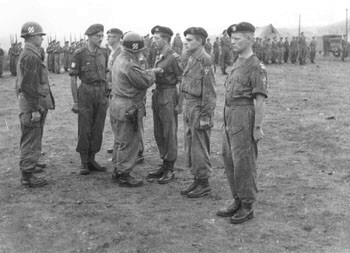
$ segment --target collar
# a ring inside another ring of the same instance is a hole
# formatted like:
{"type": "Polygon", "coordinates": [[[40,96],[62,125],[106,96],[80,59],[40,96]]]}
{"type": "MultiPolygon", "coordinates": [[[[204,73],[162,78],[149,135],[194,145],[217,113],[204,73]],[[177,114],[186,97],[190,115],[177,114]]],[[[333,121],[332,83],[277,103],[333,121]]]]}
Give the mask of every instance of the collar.
{"type": "Polygon", "coordinates": [[[35,46],[31,43],[26,42],[24,46],[24,49],[31,51],[35,54],[40,58],[41,58],[39,51],[39,48],[35,46]]]}
{"type": "Polygon", "coordinates": [[[198,60],[202,59],[200,57],[204,51],[204,47],[201,46],[201,47],[196,50],[191,56],[193,58],[198,60]]]}

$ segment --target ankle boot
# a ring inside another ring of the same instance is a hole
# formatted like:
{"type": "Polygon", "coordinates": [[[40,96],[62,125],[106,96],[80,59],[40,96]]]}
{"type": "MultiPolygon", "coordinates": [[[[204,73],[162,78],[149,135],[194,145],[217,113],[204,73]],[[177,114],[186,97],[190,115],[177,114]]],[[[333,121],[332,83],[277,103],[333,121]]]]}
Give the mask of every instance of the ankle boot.
{"type": "Polygon", "coordinates": [[[100,166],[95,160],[95,155],[94,153],[90,153],[89,158],[88,165],[88,169],[92,171],[100,172],[104,172],[106,171],[106,167],[100,166]]]}
{"type": "Polygon", "coordinates": [[[186,188],[182,190],[181,190],[180,194],[182,195],[186,195],[194,190],[198,187],[198,183],[199,184],[197,179],[195,177],[194,180],[191,185],[190,185],[186,188]]]}
{"type": "Polygon", "coordinates": [[[154,178],[158,179],[162,177],[166,168],[165,160],[163,160],[163,163],[159,168],[148,173],[147,178],[150,179],[154,178]]]}
{"type": "Polygon", "coordinates": [[[80,174],[82,175],[86,175],[90,173],[89,171],[88,162],[88,155],[84,153],[80,153],[81,163],[80,170],[80,174]]]}
{"type": "Polygon", "coordinates": [[[161,184],[166,184],[173,180],[174,180],[175,176],[174,169],[174,162],[166,161],[164,159],[165,165],[165,169],[163,174],[161,178],[158,179],[158,183],[161,184]]]}
{"type": "Polygon", "coordinates": [[[241,206],[241,202],[239,198],[237,197],[236,197],[233,203],[226,207],[217,211],[217,215],[221,217],[232,217],[238,211],[241,206]]]}
{"type": "Polygon", "coordinates": [[[45,178],[41,177],[36,177],[30,172],[22,172],[21,184],[28,187],[41,187],[49,183],[47,181],[45,178]]]}
{"type": "Polygon", "coordinates": [[[233,224],[238,224],[243,223],[254,217],[252,206],[252,203],[242,203],[240,208],[236,214],[235,215],[231,217],[230,222],[233,224]]]}
{"type": "Polygon", "coordinates": [[[198,180],[198,186],[192,191],[187,194],[187,197],[192,198],[199,198],[204,196],[210,194],[211,190],[208,179],[202,179],[198,180]]]}

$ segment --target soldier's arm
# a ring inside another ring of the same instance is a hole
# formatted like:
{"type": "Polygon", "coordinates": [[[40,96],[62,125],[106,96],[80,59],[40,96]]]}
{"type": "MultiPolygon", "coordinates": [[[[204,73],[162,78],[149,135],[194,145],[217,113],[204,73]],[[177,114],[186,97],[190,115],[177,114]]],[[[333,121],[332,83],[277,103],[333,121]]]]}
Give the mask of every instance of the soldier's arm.
{"type": "Polygon", "coordinates": [[[141,69],[141,67],[135,64],[131,63],[130,62],[131,65],[128,72],[126,75],[130,81],[130,82],[135,88],[140,89],[146,89],[153,85],[155,81],[155,73],[151,70],[145,70],[141,69]]]}
{"type": "Polygon", "coordinates": [[[211,61],[207,58],[203,64],[202,72],[203,70],[202,85],[202,106],[200,114],[200,124],[201,128],[205,128],[210,127],[210,122],[212,121],[211,117],[213,116],[216,104],[216,92],[215,90],[216,84],[215,80],[211,61]]]}
{"type": "Polygon", "coordinates": [[[74,103],[72,110],[75,113],[79,112],[78,111],[78,92],[77,77],[79,76],[80,72],[80,55],[76,53],[73,56],[73,57],[69,74],[71,77],[71,90],[74,103]]]}
{"type": "Polygon", "coordinates": [[[181,114],[183,110],[182,109],[184,96],[182,92],[181,91],[181,87],[182,77],[184,66],[180,56],[178,54],[174,53],[175,60],[176,60],[173,65],[173,70],[177,77],[178,87],[177,86],[178,92],[178,97],[177,104],[175,108],[175,112],[179,114],[181,114]]]}
{"type": "Polygon", "coordinates": [[[20,90],[23,94],[27,101],[30,107],[33,112],[39,111],[39,101],[40,95],[38,92],[38,86],[40,83],[40,78],[38,74],[40,70],[40,62],[34,57],[24,57],[20,64],[21,72],[23,73],[23,77],[22,82],[20,85],[20,90]]]}

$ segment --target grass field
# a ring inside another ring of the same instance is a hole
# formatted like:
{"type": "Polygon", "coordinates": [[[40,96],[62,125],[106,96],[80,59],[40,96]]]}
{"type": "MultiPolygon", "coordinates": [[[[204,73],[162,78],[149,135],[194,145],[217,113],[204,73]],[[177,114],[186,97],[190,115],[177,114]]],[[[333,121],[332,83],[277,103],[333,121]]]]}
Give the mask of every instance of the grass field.
{"type": "MultiPolygon", "coordinates": [[[[182,197],[179,193],[182,188],[191,182],[192,178],[184,160],[182,114],[179,119],[179,157],[176,163],[176,181],[168,185],[145,182],[145,187],[134,189],[121,188],[111,181],[112,166],[106,149],[111,146],[113,134],[107,117],[103,146],[97,157],[98,161],[109,168],[107,173],[91,174],[87,176],[79,175],[79,155],[75,151],[77,136],[77,116],[71,112],[72,100],[70,90],[70,80],[67,74],[52,74],[49,79],[58,107],[48,115],[43,142],[43,160],[48,166],[44,175],[49,178],[49,185],[40,189],[28,189],[20,186],[20,172],[18,166],[18,148],[20,133],[14,85],[15,79],[5,72],[5,78],[0,79],[0,160],[0,252],[206,252],[350,252],[350,70],[350,63],[332,59],[319,59],[316,64],[303,66],[287,64],[267,66],[269,95],[263,127],[266,137],[259,143],[258,178],[259,198],[254,206],[255,219],[240,225],[231,225],[227,219],[216,217],[215,212],[231,198],[224,172],[221,154],[221,134],[224,84],[225,76],[216,74],[218,99],[211,141],[213,173],[210,182],[212,189],[211,196],[194,200],[182,197]]],[[[152,113],[148,96],[145,126],[146,159],[144,164],[136,168],[134,172],[138,177],[145,177],[148,171],[157,166],[160,162],[153,135],[152,113]]]]}

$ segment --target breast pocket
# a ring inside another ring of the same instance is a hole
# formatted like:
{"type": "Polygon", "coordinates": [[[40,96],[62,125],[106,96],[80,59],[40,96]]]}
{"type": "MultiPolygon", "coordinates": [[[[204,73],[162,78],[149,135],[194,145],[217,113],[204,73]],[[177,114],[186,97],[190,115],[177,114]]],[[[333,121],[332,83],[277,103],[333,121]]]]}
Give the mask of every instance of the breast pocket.
{"type": "Polygon", "coordinates": [[[94,65],[85,65],[87,66],[83,66],[82,69],[83,75],[86,79],[91,80],[95,80],[96,78],[96,72],[94,67],[92,66],[94,65]]]}

